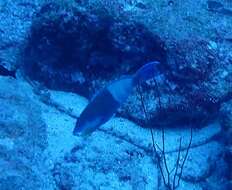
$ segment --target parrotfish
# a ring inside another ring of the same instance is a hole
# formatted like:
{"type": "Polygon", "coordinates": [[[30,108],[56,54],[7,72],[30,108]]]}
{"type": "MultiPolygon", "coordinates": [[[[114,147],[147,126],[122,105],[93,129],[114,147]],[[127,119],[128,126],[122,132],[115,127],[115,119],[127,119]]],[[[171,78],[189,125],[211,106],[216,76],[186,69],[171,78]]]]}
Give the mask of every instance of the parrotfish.
{"type": "Polygon", "coordinates": [[[85,108],[82,112],[77,120],[76,125],[73,131],[73,134],[76,135],[80,134],[86,136],[90,135],[94,131],[99,127],[105,123],[111,118],[112,118],[120,106],[125,102],[132,91],[134,87],[141,83],[158,75],[159,75],[159,70],[157,66],[161,63],[154,61],[154,62],[150,62],[141,67],[135,74],[129,76],[125,76],[117,80],[112,82],[108,85],[99,91],[85,108]]]}

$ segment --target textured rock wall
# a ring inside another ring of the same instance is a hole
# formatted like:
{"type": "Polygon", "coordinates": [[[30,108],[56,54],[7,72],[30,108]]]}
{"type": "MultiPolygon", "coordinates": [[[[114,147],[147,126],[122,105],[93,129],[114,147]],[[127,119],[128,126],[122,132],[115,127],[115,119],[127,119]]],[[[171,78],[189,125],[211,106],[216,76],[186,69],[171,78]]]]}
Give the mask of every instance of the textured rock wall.
{"type": "Polygon", "coordinates": [[[148,127],[155,127],[156,143],[161,146],[161,131],[156,127],[169,126],[165,130],[168,168],[173,168],[178,152],[179,138],[184,136],[182,159],[189,139],[189,128],[184,126],[194,120],[194,131],[193,142],[183,172],[179,189],[231,189],[231,119],[232,56],[231,51],[231,18],[232,3],[226,0],[220,1],[157,1],[153,0],[139,1],[120,0],[106,1],[102,0],[74,1],[70,4],[57,5],[57,1],[47,5],[42,1],[17,1],[0,1],[0,64],[9,69],[18,69],[17,80],[0,77],[0,126],[0,166],[1,176],[0,189],[128,189],[147,189],[162,188],[163,182],[152,153],[151,138],[148,130],[144,129],[146,119],[141,111],[141,104],[138,92],[134,93],[118,114],[140,124],[139,126],[127,120],[116,118],[104,126],[86,141],[81,138],[73,138],[72,133],[76,118],[88,101],[73,94],[50,91],[46,88],[77,92],[89,97],[98,89],[108,82],[125,74],[133,73],[138,67],[151,59],[158,59],[162,61],[164,75],[157,80],[161,97],[162,108],[166,111],[160,115],[154,81],[150,81],[142,86],[145,103],[152,120],[148,127]],[[23,81],[22,74],[33,87],[23,81]],[[89,68],[96,69],[97,74],[91,73],[89,68]],[[101,37],[99,41],[95,41],[96,33],[101,37]],[[39,85],[31,79],[39,80],[39,85]],[[64,6],[64,12],[59,6],[64,6]],[[100,51],[93,51],[94,47],[100,51]],[[68,49],[71,53],[63,50],[68,49]]]}

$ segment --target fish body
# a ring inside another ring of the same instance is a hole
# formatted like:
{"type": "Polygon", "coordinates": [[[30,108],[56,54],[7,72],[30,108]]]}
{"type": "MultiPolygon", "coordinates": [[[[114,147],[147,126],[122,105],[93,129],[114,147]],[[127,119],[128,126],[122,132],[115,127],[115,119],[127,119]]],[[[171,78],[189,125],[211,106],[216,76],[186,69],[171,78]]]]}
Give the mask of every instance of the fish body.
{"type": "Polygon", "coordinates": [[[138,70],[135,74],[131,76],[123,77],[121,79],[114,81],[104,88],[98,92],[86,107],[80,115],[80,116],[77,120],[76,125],[72,133],[75,135],[81,134],[85,136],[89,135],[99,127],[110,119],[115,114],[117,110],[127,99],[134,87],[140,83],[145,81],[157,75],[158,71],[156,67],[159,62],[152,62],[145,65],[138,70]]]}

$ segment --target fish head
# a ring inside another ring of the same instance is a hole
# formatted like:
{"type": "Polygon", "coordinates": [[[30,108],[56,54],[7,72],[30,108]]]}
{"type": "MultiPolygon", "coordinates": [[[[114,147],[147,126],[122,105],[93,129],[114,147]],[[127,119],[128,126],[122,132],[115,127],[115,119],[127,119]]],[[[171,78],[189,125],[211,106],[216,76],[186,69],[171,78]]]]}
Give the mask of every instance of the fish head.
{"type": "Polygon", "coordinates": [[[89,120],[84,122],[80,122],[80,119],[77,119],[76,125],[73,131],[73,135],[77,136],[79,135],[84,136],[88,136],[92,134],[92,132],[96,130],[102,123],[102,119],[99,117],[98,117],[94,119],[92,118],[89,120]]]}

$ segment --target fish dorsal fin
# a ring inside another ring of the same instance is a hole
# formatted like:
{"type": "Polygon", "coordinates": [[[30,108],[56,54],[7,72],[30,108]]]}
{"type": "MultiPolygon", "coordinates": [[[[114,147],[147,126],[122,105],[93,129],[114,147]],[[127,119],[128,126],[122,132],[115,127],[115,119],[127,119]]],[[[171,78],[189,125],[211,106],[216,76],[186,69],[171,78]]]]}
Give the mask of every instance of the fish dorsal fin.
{"type": "Polygon", "coordinates": [[[112,85],[112,84],[121,80],[127,79],[131,79],[133,77],[130,75],[122,75],[121,77],[110,82],[106,85],[104,85],[106,86],[102,88],[94,93],[95,94],[91,97],[90,101],[91,101],[96,97],[106,88],[112,85]]]}
{"type": "Polygon", "coordinates": [[[122,75],[121,77],[112,81],[108,83],[106,87],[112,86],[110,85],[117,83],[115,82],[120,82],[120,81],[128,79],[132,79],[133,76],[129,75],[122,75]]]}
{"type": "Polygon", "coordinates": [[[104,87],[94,93],[90,100],[90,102],[94,100],[92,99],[95,99],[100,93],[101,95],[102,90],[103,92],[104,87]]]}

